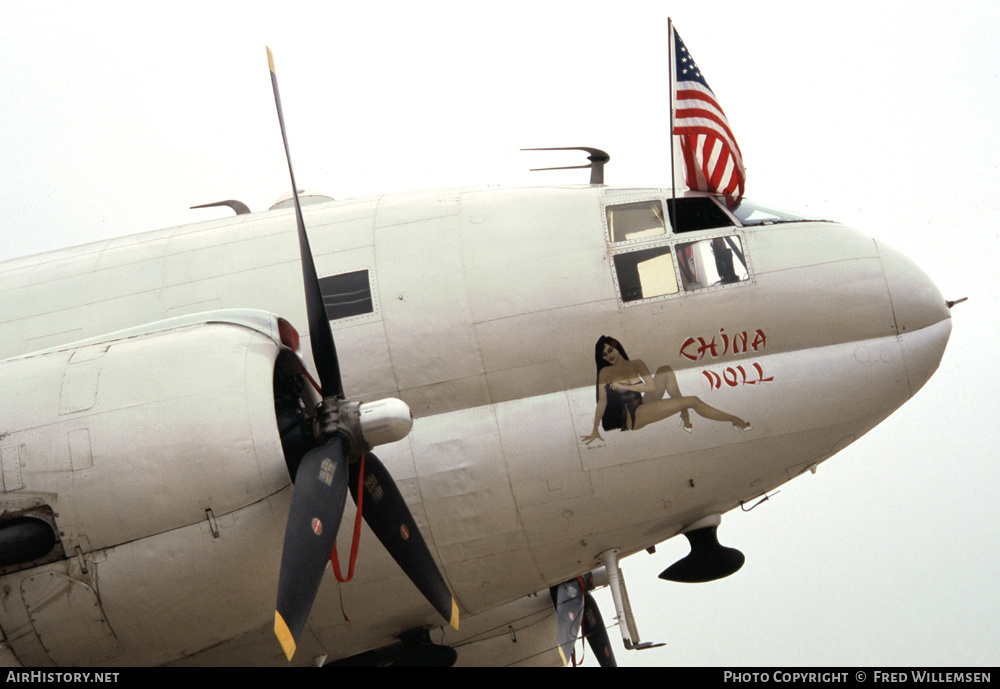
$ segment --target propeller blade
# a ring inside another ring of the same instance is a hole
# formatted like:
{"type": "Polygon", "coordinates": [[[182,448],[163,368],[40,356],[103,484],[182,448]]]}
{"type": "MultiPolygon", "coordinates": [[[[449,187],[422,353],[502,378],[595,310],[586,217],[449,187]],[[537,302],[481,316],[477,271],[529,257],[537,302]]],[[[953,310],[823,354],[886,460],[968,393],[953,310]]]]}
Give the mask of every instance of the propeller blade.
{"type": "Polygon", "coordinates": [[[348,488],[348,463],[342,439],[335,435],[326,444],[311,450],[303,457],[296,473],[283,547],[275,617],[275,632],[289,661],[293,656],[297,643],[306,623],[334,544],[343,514],[348,488]]]}
{"type": "MultiPolygon", "coordinates": [[[[364,491],[362,513],[363,518],[396,562],[431,604],[454,629],[459,629],[459,613],[457,605],[430,552],[402,495],[384,464],[373,453],[368,452],[365,457],[364,491]]],[[[357,488],[360,463],[356,462],[349,466],[350,476],[349,487],[355,502],[358,502],[357,488]]]]}
{"type": "Polygon", "coordinates": [[[584,597],[583,632],[596,656],[601,667],[617,667],[616,661],[602,616],[596,602],[588,591],[584,597]]]}
{"type": "Polygon", "coordinates": [[[575,642],[579,635],[584,616],[584,598],[585,590],[581,580],[577,578],[563,583],[550,590],[556,610],[559,648],[564,664],[569,664],[575,642]]]}
{"type": "Polygon", "coordinates": [[[311,345],[314,362],[319,376],[323,396],[343,398],[344,394],[339,363],[310,247],[306,232],[291,161],[272,52],[267,47],[267,52],[275,103],[290,175],[295,209],[305,291],[311,345]]]}

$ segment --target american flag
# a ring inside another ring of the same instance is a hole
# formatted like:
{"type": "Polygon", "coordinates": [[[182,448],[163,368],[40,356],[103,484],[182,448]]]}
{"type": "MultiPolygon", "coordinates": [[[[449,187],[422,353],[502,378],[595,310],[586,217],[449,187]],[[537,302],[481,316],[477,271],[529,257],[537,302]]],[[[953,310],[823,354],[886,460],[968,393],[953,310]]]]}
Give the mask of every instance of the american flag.
{"type": "Polygon", "coordinates": [[[675,29],[671,26],[674,42],[674,72],[675,108],[673,134],[679,138],[685,165],[687,186],[693,190],[714,192],[739,197],[744,194],[745,172],[741,152],[734,138],[727,119],[707,82],[675,29]]]}

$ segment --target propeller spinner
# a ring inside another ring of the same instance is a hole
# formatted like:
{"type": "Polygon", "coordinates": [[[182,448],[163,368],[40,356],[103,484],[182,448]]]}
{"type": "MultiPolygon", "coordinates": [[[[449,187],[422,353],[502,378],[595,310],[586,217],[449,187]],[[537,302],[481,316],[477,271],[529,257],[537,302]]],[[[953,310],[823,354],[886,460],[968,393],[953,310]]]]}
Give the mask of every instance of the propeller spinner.
{"type": "MultiPolygon", "coordinates": [[[[323,398],[317,410],[318,444],[304,455],[295,473],[291,505],[285,532],[275,614],[275,633],[290,661],[307,620],[340,527],[354,458],[369,450],[370,445],[401,439],[410,428],[406,423],[402,435],[374,438],[365,435],[365,409],[398,415],[403,402],[390,400],[361,405],[345,400],[339,362],[307,236],[292,167],[272,53],[268,47],[267,52],[275,103],[292,185],[312,352],[323,398]]],[[[363,517],[397,563],[447,622],[457,629],[459,616],[457,605],[427,547],[406,504],[386,467],[370,451],[366,456],[370,467],[364,484],[377,492],[364,501],[363,517]]]]}

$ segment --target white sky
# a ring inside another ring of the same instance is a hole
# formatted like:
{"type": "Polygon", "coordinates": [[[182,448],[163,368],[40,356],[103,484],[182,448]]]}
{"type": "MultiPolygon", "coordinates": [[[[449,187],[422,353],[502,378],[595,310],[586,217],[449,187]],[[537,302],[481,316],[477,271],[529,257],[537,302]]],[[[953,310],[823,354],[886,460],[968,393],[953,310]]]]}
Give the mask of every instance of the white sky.
{"type": "MultiPolygon", "coordinates": [[[[86,3],[1,1],[0,6],[0,259],[224,215],[229,211],[187,210],[192,205],[234,197],[263,210],[288,187],[263,45],[274,50],[299,185],[341,198],[440,186],[586,181],[586,171],[529,174],[526,169],[562,161],[516,151],[529,146],[590,145],[609,151],[608,184],[669,185],[666,24],[669,12],[728,115],[748,167],[747,197],[840,220],[896,247],[925,269],[947,298],[971,297],[955,311],[953,336],[939,371],[917,397],[864,438],[754,511],[726,515],[719,536],[747,554],[747,565],[728,580],[696,586],[662,582],[655,575],[688,551],[682,538],[623,562],[643,640],[667,641],[665,648],[629,654],[615,641],[619,663],[661,665],[1000,665],[1000,529],[997,525],[998,423],[995,352],[1000,345],[995,269],[1000,215],[997,125],[1000,5],[992,1],[833,3],[828,9],[802,2],[503,2],[227,3],[86,3]]],[[[615,617],[609,594],[599,592],[606,621],[615,617]]]]}

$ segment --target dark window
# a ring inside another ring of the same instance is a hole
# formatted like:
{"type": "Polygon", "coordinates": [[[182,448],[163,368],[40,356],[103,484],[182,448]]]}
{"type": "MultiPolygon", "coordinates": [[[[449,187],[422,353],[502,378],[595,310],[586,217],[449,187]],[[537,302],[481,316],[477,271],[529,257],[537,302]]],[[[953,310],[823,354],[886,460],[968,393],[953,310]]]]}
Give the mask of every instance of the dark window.
{"type": "Polygon", "coordinates": [[[675,233],[679,233],[733,226],[734,224],[729,215],[709,197],[694,197],[690,198],[667,199],[668,210],[675,233]]]}
{"type": "Polygon", "coordinates": [[[368,269],[322,278],[319,281],[328,319],[335,320],[374,312],[368,269]]]}

